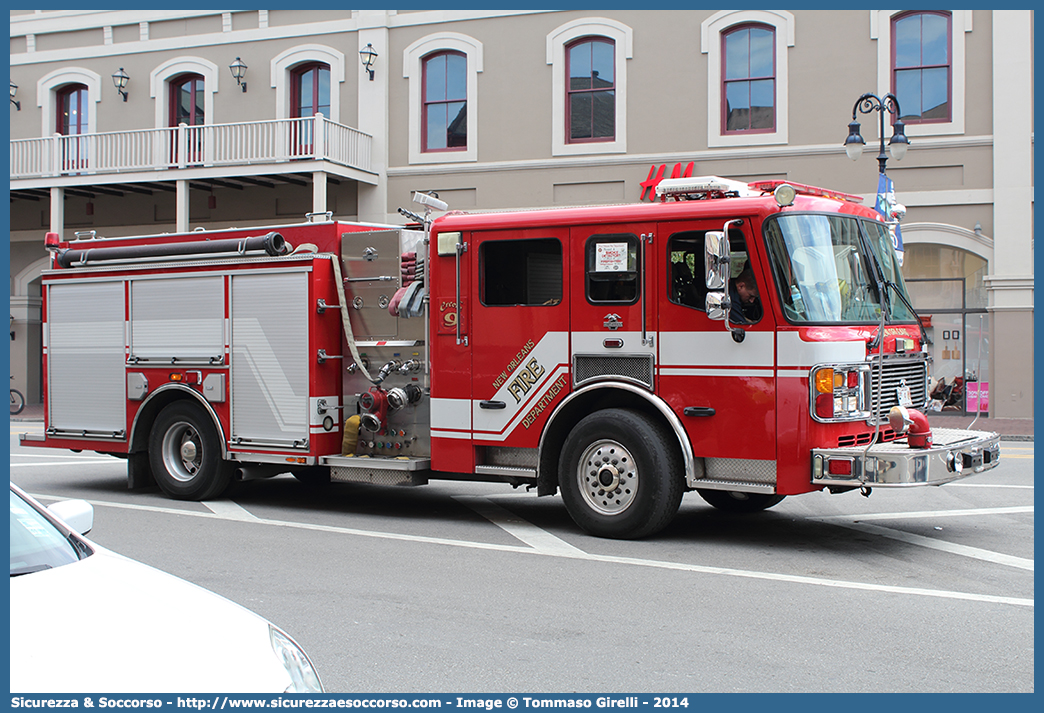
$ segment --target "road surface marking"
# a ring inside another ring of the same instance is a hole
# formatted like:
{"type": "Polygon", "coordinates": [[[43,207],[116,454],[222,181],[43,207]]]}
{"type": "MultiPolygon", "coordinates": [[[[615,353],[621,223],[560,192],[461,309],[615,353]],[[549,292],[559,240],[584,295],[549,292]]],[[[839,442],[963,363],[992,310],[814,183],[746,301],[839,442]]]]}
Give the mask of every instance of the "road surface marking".
{"type": "Polygon", "coordinates": [[[546,554],[555,554],[565,556],[584,556],[583,551],[548,532],[517,516],[483,496],[453,496],[454,500],[461,502],[491,522],[539,552],[546,554]]]}
{"type": "MultiPolygon", "coordinates": [[[[337,534],[430,544],[436,544],[473,549],[518,553],[643,567],[732,577],[862,591],[877,592],[986,603],[997,603],[1034,608],[1034,599],[921,588],[886,585],[748,570],[616,556],[590,554],[573,547],[571,552],[538,550],[527,546],[517,546],[363,530],[334,526],[259,518],[252,523],[337,534]]],[[[229,518],[215,513],[90,500],[93,505],[235,521],[243,522],[238,518],[229,518]]],[[[32,495],[39,500],[57,500],[54,496],[32,495]]]]}

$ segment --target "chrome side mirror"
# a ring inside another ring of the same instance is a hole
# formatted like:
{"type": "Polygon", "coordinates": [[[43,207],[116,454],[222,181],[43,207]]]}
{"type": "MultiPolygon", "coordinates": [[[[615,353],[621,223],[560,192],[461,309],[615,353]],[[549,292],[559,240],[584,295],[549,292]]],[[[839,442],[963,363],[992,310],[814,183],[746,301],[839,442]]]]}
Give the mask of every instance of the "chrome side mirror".
{"type": "Polygon", "coordinates": [[[705,305],[708,319],[721,321],[725,319],[731,308],[731,301],[727,292],[709,292],[706,294],[705,305]]]}
{"type": "Polygon", "coordinates": [[[705,278],[707,288],[711,290],[725,289],[730,271],[730,248],[728,238],[724,231],[708,231],[705,235],[705,278]]]}

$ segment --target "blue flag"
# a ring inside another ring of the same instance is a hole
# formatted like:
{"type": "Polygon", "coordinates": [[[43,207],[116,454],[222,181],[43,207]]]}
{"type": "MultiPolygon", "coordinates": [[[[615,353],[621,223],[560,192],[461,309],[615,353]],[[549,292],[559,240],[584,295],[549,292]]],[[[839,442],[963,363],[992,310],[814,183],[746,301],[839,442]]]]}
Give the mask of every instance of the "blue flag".
{"type": "MultiPolygon", "coordinates": [[[[890,223],[889,227],[892,241],[895,249],[899,265],[903,265],[903,245],[900,227],[898,221],[901,216],[896,214],[896,208],[897,204],[894,191],[894,182],[884,174],[880,173],[875,208],[884,218],[886,222],[890,223]]],[[[901,211],[905,215],[905,208],[901,211]]]]}

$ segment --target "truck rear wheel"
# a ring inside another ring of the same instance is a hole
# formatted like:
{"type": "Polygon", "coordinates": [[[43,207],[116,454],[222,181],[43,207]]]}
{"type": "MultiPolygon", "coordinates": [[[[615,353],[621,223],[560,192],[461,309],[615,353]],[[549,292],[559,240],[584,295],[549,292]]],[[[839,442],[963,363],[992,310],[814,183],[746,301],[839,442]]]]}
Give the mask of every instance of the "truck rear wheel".
{"type": "Polygon", "coordinates": [[[746,493],[742,492],[704,489],[696,489],[700,496],[708,503],[718,509],[730,512],[745,513],[758,512],[770,508],[785,499],[785,495],[756,493],[746,493]]]}
{"type": "Polygon", "coordinates": [[[677,449],[664,429],[643,414],[628,409],[606,409],[588,415],[575,426],[564,443],[559,462],[559,483],[567,510],[578,525],[592,535],[622,539],[642,538],[661,531],[676,515],[682,496],[682,482],[680,460],[677,449]]]}
{"type": "Polygon", "coordinates": [[[221,445],[216,429],[203,409],[191,402],[177,402],[166,407],[159,415],[150,434],[149,455],[153,475],[160,488],[171,498],[186,500],[205,500],[219,496],[229,485],[232,472],[230,464],[223,460],[221,445]]]}

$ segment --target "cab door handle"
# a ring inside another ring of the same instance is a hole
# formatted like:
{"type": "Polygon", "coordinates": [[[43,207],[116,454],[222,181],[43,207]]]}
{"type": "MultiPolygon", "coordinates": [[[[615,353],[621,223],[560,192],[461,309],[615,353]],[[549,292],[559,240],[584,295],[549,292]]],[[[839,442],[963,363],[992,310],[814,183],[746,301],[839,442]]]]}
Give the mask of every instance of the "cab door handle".
{"type": "Polygon", "coordinates": [[[506,403],[502,401],[490,400],[485,400],[480,402],[479,406],[483,409],[494,410],[498,410],[506,408],[506,403]]]}

